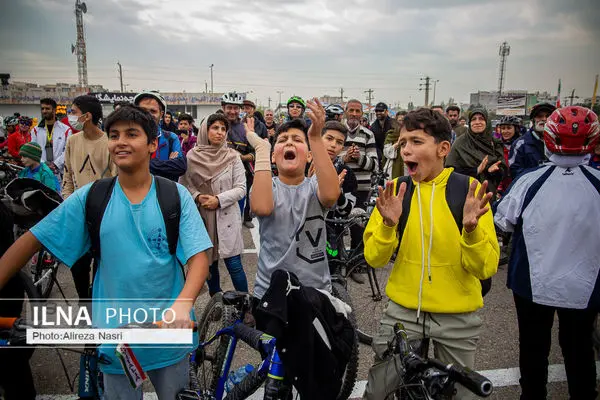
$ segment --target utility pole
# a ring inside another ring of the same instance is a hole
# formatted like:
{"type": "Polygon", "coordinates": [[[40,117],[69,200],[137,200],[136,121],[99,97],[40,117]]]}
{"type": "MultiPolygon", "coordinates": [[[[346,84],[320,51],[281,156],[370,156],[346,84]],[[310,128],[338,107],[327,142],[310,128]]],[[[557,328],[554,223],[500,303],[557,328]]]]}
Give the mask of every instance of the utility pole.
{"type": "Polygon", "coordinates": [[[573,89],[570,96],[567,96],[566,99],[570,99],[570,106],[574,105],[573,104],[574,98],[579,99],[579,96],[575,96],[575,89],[573,89]]]}
{"type": "Polygon", "coordinates": [[[83,19],[83,14],[87,13],[87,7],[85,3],[79,0],[76,0],[75,7],[77,37],[76,46],[71,46],[72,53],[76,52],[77,57],[78,77],[79,86],[82,88],[87,88],[88,84],[87,71],[87,65],[86,46],[83,19]]]}
{"type": "Polygon", "coordinates": [[[372,99],[372,94],[374,91],[373,89],[369,89],[363,92],[368,94],[367,97],[369,109],[369,120],[371,116],[371,111],[372,105],[371,107],[372,99]]]}
{"type": "Polygon", "coordinates": [[[122,69],[122,65],[119,63],[121,62],[117,62],[119,72],[120,88],[122,93],[124,91],[123,80],[122,69]]]}
{"type": "Polygon", "coordinates": [[[208,67],[210,68],[210,72],[211,90],[211,94],[215,93],[214,92],[213,79],[213,70],[214,64],[212,64],[208,67]]]}
{"type": "Polygon", "coordinates": [[[422,82],[419,86],[419,91],[425,90],[425,102],[424,106],[429,108],[429,98],[430,82],[431,78],[428,76],[425,77],[420,79],[425,81],[424,85],[422,82]]]}
{"type": "Polygon", "coordinates": [[[433,96],[432,104],[435,105],[436,103],[436,90],[437,82],[438,84],[439,80],[433,80],[434,85],[433,96]]]}
{"type": "Polygon", "coordinates": [[[277,91],[278,95],[279,95],[279,99],[278,108],[281,108],[282,104],[281,100],[281,96],[283,92],[284,91],[277,91]]]}
{"type": "Polygon", "coordinates": [[[269,95],[268,100],[268,107],[270,110],[271,106],[271,98],[269,95]]]}
{"type": "Polygon", "coordinates": [[[205,93],[208,93],[208,85],[206,80],[205,83],[205,93]]]}
{"type": "Polygon", "coordinates": [[[344,89],[342,88],[340,88],[340,93],[341,105],[343,109],[344,107],[344,89]]]}

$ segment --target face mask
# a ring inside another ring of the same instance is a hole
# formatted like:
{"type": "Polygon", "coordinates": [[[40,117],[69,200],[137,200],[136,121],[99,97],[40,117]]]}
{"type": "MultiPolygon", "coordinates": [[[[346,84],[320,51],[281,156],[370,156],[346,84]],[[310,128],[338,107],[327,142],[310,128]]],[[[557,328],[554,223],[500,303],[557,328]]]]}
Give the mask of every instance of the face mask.
{"type": "Polygon", "coordinates": [[[79,117],[74,115],[68,115],[68,121],[71,126],[72,127],[76,130],[80,131],[83,130],[84,122],[79,121],[79,117]]]}

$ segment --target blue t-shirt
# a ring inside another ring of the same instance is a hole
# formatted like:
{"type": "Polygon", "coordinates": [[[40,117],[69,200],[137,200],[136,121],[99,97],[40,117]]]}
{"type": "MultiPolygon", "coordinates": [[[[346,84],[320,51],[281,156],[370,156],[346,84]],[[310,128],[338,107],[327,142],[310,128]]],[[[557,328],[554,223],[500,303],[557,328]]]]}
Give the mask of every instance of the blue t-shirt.
{"type": "MultiPolygon", "coordinates": [[[[169,253],[165,225],[157,198],[154,180],[148,193],[140,204],[132,204],[125,195],[117,179],[113,192],[102,219],[100,233],[101,261],[93,283],[92,319],[95,326],[103,328],[116,328],[122,325],[116,318],[106,321],[105,307],[119,305],[125,309],[133,304],[129,301],[120,303],[115,299],[140,299],[133,307],[142,306],[148,310],[152,307],[165,308],[170,306],[180,293],[184,285],[183,272],[175,257],[169,253]]],[[[91,248],[90,238],[85,222],[85,204],[91,183],[76,191],[44,219],[31,229],[32,234],[55,256],[70,267],[91,248]]],[[[177,184],[181,202],[181,216],[176,257],[185,264],[191,257],[213,246],[198,211],[187,189],[177,184]]],[[[198,345],[198,338],[195,333],[193,345],[180,345],[169,348],[152,348],[135,344],[134,353],[145,371],[162,368],[177,363],[198,345]]],[[[115,345],[100,345],[100,352],[112,361],[109,365],[101,365],[103,372],[113,374],[124,374],[123,370],[115,354],[115,345]]]]}

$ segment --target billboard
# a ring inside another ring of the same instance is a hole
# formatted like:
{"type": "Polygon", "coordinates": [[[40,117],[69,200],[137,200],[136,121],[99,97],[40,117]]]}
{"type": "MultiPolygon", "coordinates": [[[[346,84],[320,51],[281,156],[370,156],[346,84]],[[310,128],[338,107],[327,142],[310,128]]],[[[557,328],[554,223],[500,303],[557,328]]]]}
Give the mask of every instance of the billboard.
{"type": "Polygon", "coordinates": [[[498,97],[497,106],[497,115],[525,115],[526,113],[527,93],[505,93],[498,97]]]}

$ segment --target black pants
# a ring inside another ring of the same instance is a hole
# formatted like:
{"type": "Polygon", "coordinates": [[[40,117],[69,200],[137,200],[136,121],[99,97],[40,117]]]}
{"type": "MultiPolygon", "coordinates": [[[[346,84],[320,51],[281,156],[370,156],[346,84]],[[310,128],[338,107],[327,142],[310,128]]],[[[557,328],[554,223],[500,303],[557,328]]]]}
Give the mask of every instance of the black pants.
{"type": "Polygon", "coordinates": [[[90,275],[92,258],[91,253],[87,253],[83,256],[72,266],[71,271],[77,293],[80,299],[87,299],[91,297],[90,288],[90,275]]]}
{"type": "Polygon", "coordinates": [[[537,304],[515,294],[514,299],[517,313],[519,329],[519,360],[521,376],[520,383],[522,391],[521,400],[531,400],[546,399],[547,393],[546,387],[548,376],[548,359],[551,343],[551,333],[555,312],[558,312],[559,326],[559,342],[564,359],[570,398],[574,400],[596,399],[596,373],[595,360],[592,342],[593,323],[598,311],[590,309],[570,309],[553,307],[537,304]]]}
{"type": "Polygon", "coordinates": [[[250,173],[247,170],[246,175],[246,188],[247,190],[246,195],[246,199],[244,209],[244,221],[251,221],[252,219],[251,215],[250,214],[250,190],[253,183],[254,174],[250,173]]]}
{"type": "MultiPolygon", "coordinates": [[[[363,238],[364,228],[357,225],[355,225],[350,228],[351,238],[351,248],[356,248],[360,245],[361,247],[363,238]]],[[[354,193],[356,197],[356,202],[355,207],[366,209],[366,205],[364,204],[368,201],[368,197],[369,191],[359,191],[354,193]]]]}

